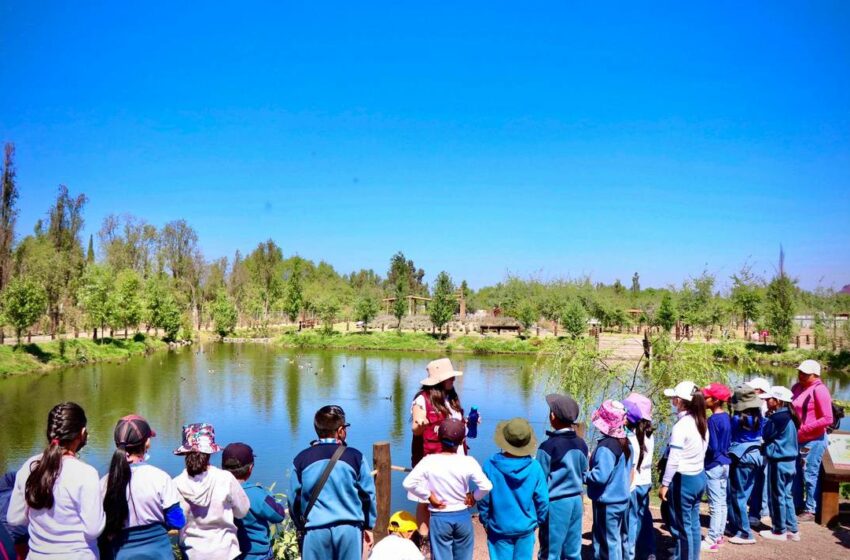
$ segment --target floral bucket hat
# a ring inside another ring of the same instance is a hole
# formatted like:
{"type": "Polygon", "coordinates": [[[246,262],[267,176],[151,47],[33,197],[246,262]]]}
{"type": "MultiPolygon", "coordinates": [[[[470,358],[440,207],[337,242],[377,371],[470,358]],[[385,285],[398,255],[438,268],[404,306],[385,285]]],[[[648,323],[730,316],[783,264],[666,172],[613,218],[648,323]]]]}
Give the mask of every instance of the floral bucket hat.
{"type": "Polygon", "coordinates": [[[591,423],[604,434],[611,437],[618,438],[625,438],[624,422],[626,417],[626,409],[621,402],[613,400],[606,400],[602,404],[591,416],[591,423]]]}
{"type": "Polygon", "coordinates": [[[187,454],[191,452],[199,452],[209,454],[218,453],[222,448],[215,443],[215,433],[214,428],[211,424],[205,423],[193,423],[183,427],[183,438],[182,445],[174,451],[174,454],[179,455],[187,454]]]}

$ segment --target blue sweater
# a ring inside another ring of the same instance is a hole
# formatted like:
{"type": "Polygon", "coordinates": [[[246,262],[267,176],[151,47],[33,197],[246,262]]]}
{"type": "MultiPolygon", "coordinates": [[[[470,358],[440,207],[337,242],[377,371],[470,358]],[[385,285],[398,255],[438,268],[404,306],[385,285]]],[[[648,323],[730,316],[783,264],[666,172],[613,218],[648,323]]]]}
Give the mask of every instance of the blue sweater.
{"type": "Polygon", "coordinates": [[[537,460],[540,464],[548,482],[549,499],[552,501],[582,494],[584,474],[588,466],[588,448],[586,442],[570,429],[565,431],[547,432],[549,438],[540,445],[537,454],[537,460]]]}
{"type": "Polygon", "coordinates": [[[618,440],[607,436],[600,439],[590,461],[590,467],[585,476],[588,497],[592,500],[607,504],[623,503],[630,499],[630,478],[632,466],[632,459],[626,457],[618,440]]]}
{"type": "MultiPolygon", "coordinates": [[[[375,523],[376,515],[375,487],[371,472],[362,455],[358,450],[348,447],[335,465],[312,510],[306,524],[308,528],[328,527],[343,524],[356,524],[370,530],[375,523]]],[[[294,460],[290,480],[290,492],[288,497],[291,515],[294,518],[306,509],[312,491],[322,474],[337,446],[333,441],[321,440],[318,443],[299,453],[294,460]]]]}
{"type": "Polygon", "coordinates": [[[790,412],[786,407],[778,410],[768,417],[764,426],[763,437],[765,456],[770,460],[776,461],[796,459],[798,454],[798,446],[797,429],[791,417],[790,412]]]}
{"type": "Polygon", "coordinates": [[[709,442],[705,458],[705,469],[708,470],[720,465],[728,465],[732,462],[729,456],[729,449],[731,442],[731,422],[729,416],[726,412],[718,412],[712,414],[708,419],[709,442]]]}
{"type": "Polygon", "coordinates": [[[531,532],[546,519],[548,513],[549,499],[546,477],[539,463],[530,457],[509,457],[501,453],[496,453],[482,467],[483,472],[493,484],[493,489],[478,502],[480,521],[489,534],[504,536],[521,536],[531,532]]]}
{"type": "Polygon", "coordinates": [[[246,482],[241,482],[250,502],[250,509],[247,515],[242,519],[236,519],[237,535],[242,553],[240,557],[246,559],[267,557],[270,547],[270,524],[276,524],[282,522],[285,517],[285,508],[272,497],[270,493],[258,484],[253,484],[246,482]]]}

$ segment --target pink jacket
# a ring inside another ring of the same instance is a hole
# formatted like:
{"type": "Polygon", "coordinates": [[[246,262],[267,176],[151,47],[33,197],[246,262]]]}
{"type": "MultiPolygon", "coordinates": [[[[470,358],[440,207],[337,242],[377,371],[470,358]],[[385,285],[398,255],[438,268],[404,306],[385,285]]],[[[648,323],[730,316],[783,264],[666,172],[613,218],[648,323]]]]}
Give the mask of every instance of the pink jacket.
{"type": "Polygon", "coordinates": [[[795,384],[792,388],[793,399],[792,404],[802,424],[798,432],[798,442],[802,444],[819,438],[825,434],[827,428],[832,424],[833,420],[831,401],[831,396],[828,389],[818,377],[809,386],[804,386],[799,383],[795,384]]]}

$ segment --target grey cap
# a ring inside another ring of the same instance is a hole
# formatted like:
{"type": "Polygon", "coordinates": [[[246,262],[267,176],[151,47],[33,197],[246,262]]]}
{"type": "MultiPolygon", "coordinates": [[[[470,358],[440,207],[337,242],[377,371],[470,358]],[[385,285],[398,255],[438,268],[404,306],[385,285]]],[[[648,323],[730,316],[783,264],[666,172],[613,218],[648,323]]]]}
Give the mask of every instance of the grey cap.
{"type": "Polygon", "coordinates": [[[558,394],[550,394],[546,396],[546,401],[549,406],[550,410],[555,417],[560,420],[567,423],[575,423],[579,415],[579,407],[576,401],[572,398],[566,395],[558,394]]]}

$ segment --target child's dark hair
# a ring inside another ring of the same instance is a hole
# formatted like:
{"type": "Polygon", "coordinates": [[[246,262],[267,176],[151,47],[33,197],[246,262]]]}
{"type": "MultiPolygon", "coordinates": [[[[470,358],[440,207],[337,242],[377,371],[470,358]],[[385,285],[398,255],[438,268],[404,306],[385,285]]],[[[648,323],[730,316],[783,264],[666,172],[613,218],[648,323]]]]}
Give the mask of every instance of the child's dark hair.
{"type": "Polygon", "coordinates": [[[192,477],[202,474],[207,470],[210,462],[210,455],[208,454],[197,451],[193,451],[185,455],[185,463],[187,474],[192,477]]]}
{"type": "Polygon", "coordinates": [[[697,390],[692,394],[690,401],[682,399],[683,405],[686,411],[695,421],[699,433],[702,439],[705,440],[708,432],[705,398],[701,391],[697,390]]]}
{"type": "Polygon", "coordinates": [[[62,467],[62,458],[69,449],[69,444],[79,437],[87,424],[87,420],[84,410],[78,404],[71,402],[66,402],[55,405],[48,414],[46,435],[48,443],[41,457],[32,463],[31,472],[27,480],[25,488],[25,500],[28,506],[33,509],[49,509],[53,507],[54,501],[53,489],[62,467]]]}
{"type": "Polygon", "coordinates": [[[238,480],[247,480],[251,470],[253,463],[237,466],[229,466],[229,464],[223,464],[223,469],[229,472],[238,480]]]}
{"type": "Polygon", "coordinates": [[[763,419],[760,407],[753,407],[751,408],[745,409],[739,412],[741,419],[740,425],[743,430],[748,431],[757,432],[761,430],[763,419]]]}
{"type": "Polygon", "coordinates": [[[140,444],[132,446],[118,446],[113,454],[110,465],[107,482],[107,487],[103,502],[104,511],[106,516],[106,524],[103,533],[108,537],[117,536],[122,530],[129,517],[129,507],[126,493],[131,477],[131,468],[127,458],[128,454],[141,455],[145,452],[147,439],[140,444]]]}
{"type": "Polygon", "coordinates": [[[321,408],[317,411],[314,417],[314,428],[319,438],[329,438],[335,436],[339,428],[345,424],[345,413],[342,408],[336,405],[329,405],[321,408]]]}
{"type": "Polygon", "coordinates": [[[420,391],[430,402],[433,408],[439,412],[443,417],[447,418],[451,417],[451,412],[448,407],[464,416],[464,411],[460,403],[458,395],[454,387],[447,390],[443,388],[443,383],[432,386],[421,386],[420,391]],[[445,404],[448,403],[449,407],[445,404]]]}
{"type": "Polygon", "coordinates": [[[631,455],[631,446],[627,438],[615,438],[618,442],[621,448],[622,452],[625,457],[626,463],[630,459],[631,455]]]}
{"type": "Polygon", "coordinates": [[[785,407],[789,411],[791,419],[794,424],[796,429],[799,430],[802,424],[801,420],[797,414],[794,407],[790,403],[786,402],[781,402],[781,406],[785,407]]]}
{"type": "Polygon", "coordinates": [[[636,465],[639,470],[641,467],[647,450],[645,442],[646,438],[651,437],[654,431],[651,421],[646,419],[640,419],[635,423],[629,422],[628,425],[631,430],[635,433],[638,444],[639,452],[638,460],[636,465]]]}

